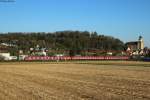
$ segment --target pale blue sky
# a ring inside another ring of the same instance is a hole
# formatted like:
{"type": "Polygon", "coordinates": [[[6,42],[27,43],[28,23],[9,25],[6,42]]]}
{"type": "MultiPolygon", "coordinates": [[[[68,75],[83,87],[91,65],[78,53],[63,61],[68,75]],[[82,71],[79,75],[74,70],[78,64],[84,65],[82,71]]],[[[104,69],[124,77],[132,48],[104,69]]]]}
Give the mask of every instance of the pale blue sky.
{"type": "Polygon", "coordinates": [[[92,31],[96,31],[100,34],[108,35],[113,36],[119,38],[125,42],[128,41],[132,41],[137,40],[139,35],[141,35],[144,37],[146,46],[150,46],[150,38],[149,40],[150,34],[150,0],[14,0],[17,2],[12,3],[0,2],[0,32],[50,32],[68,30],[79,30],[84,31],[86,30],[92,32],[92,31]]]}

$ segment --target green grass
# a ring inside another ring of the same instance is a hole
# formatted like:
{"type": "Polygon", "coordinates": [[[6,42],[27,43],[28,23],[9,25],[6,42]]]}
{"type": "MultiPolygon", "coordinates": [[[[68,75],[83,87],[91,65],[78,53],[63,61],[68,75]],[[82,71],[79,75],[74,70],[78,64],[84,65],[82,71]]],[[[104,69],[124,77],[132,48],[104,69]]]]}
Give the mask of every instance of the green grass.
{"type": "Polygon", "coordinates": [[[6,62],[0,62],[0,65],[5,64],[29,64],[27,63],[36,64],[73,64],[71,63],[76,64],[84,64],[99,65],[112,65],[121,66],[119,65],[124,66],[137,66],[150,67],[150,62],[135,61],[58,61],[60,62],[54,61],[34,61],[30,62],[22,61],[21,62],[17,61],[13,62],[14,61],[10,61],[6,62]]]}

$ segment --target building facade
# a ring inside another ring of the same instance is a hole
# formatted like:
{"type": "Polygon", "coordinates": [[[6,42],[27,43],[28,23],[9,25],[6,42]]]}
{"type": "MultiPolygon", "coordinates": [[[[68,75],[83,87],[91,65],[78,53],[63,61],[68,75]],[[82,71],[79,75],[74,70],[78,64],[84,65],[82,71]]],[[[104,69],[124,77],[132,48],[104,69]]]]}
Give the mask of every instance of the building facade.
{"type": "Polygon", "coordinates": [[[139,37],[138,41],[128,42],[126,43],[127,49],[127,51],[131,52],[133,54],[142,54],[144,49],[144,40],[142,36],[139,36],[139,37]]]}

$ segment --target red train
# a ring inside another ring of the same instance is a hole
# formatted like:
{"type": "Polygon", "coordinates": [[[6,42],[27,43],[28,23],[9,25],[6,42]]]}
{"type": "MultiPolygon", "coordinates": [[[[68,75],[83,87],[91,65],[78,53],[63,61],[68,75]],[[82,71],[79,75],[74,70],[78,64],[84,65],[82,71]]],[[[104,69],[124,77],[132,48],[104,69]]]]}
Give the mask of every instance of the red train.
{"type": "Polygon", "coordinates": [[[39,59],[39,61],[43,60],[46,61],[61,60],[129,60],[130,57],[126,56],[76,56],[72,57],[68,56],[29,56],[24,59],[27,61],[38,61],[39,59]]]}

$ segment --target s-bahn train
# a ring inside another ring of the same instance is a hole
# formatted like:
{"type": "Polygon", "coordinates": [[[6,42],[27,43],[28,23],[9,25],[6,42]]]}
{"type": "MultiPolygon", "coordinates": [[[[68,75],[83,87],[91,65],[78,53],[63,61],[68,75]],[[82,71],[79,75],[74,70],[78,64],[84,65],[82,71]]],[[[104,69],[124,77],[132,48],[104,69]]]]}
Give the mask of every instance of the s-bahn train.
{"type": "Polygon", "coordinates": [[[37,60],[42,61],[47,61],[62,60],[128,60],[131,58],[128,56],[72,56],[74,57],[66,56],[29,56],[25,58],[25,61],[39,61],[37,60]]]}

